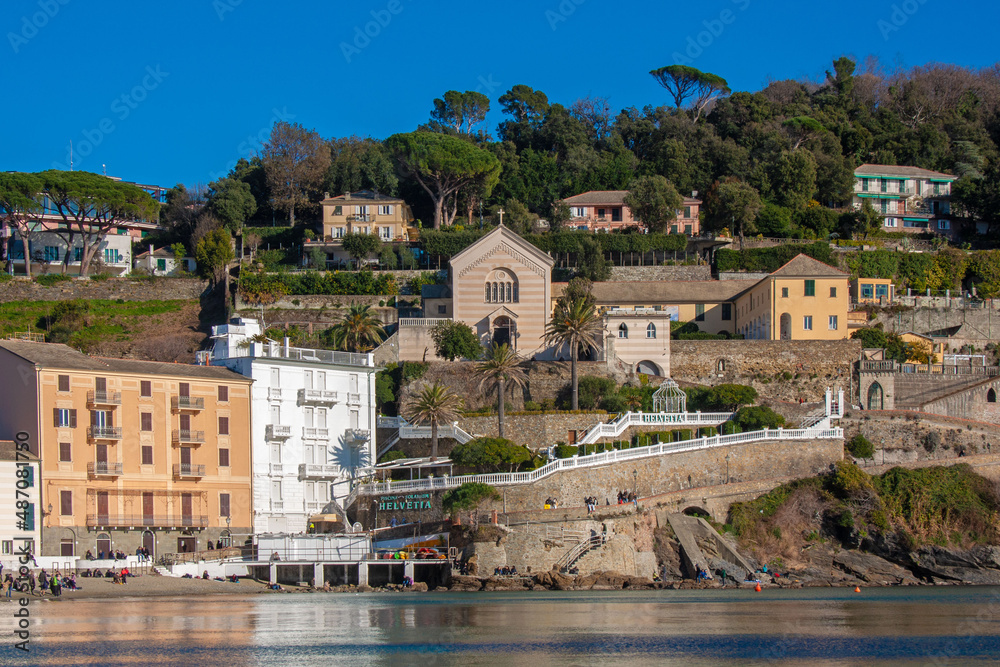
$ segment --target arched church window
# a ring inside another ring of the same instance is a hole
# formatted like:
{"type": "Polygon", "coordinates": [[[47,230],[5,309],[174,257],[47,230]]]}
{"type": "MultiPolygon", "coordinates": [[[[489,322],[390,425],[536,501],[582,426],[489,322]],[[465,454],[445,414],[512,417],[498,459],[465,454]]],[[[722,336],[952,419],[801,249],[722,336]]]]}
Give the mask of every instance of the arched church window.
{"type": "Polygon", "coordinates": [[[624,323],[620,323],[618,330],[618,337],[621,339],[628,339],[628,326],[624,323]]]}
{"type": "Polygon", "coordinates": [[[654,323],[649,323],[646,330],[646,337],[649,339],[656,339],[656,327],[654,323]]]}

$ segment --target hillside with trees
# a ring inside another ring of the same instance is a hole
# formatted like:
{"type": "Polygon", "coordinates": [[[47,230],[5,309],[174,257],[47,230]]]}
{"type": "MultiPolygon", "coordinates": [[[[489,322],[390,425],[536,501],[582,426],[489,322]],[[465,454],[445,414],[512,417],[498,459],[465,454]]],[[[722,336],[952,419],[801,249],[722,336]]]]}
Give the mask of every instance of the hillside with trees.
{"type": "Polygon", "coordinates": [[[703,223],[707,231],[808,239],[846,238],[866,235],[864,215],[841,215],[851,196],[854,168],[865,163],[913,166],[956,174],[953,203],[956,213],[984,223],[991,233],[983,239],[972,228],[960,230],[967,242],[995,244],[999,228],[994,219],[1000,210],[1000,70],[997,66],[976,70],[938,63],[894,70],[871,58],[860,63],[842,56],[816,81],[772,81],[759,91],[731,91],[722,75],[676,66],[652,70],[648,106],[613,112],[608,99],[593,95],[562,104],[526,84],[515,85],[495,100],[505,117],[492,134],[484,123],[492,101],[474,91],[448,91],[428,104],[428,121],[413,132],[381,140],[355,136],[318,139],[316,132],[278,122],[262,155],[240,162],[225,179],[245,183],[245,189],[220,181],[201,197],[211,221],[193,220],[183,192],[175,192],[163,218],[182,235],[204,236],[205,226],[305,222],[317,219],[323,194],[368,189],[407,199],[425,228],[453,225],[478,227],[480,218],[495,223],[498,208],[507,210],[505,221],[524,232],[540,216],[556,229],[569,218],[559,200],[587,190],[634,189],[643,200],[630,202],[653,212],[696,190],[704,200],[703,223]],[[243,202],[248,188],[256,206],[243,202]]]}

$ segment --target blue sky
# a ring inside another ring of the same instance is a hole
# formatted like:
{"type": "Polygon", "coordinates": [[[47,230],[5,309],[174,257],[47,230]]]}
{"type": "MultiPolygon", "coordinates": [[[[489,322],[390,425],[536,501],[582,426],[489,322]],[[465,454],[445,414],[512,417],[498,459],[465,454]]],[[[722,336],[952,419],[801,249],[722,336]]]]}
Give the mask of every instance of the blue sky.
{"type": "Polygon", "coordinates": [[[835,57],[878,55],[887,66],[947,62],[978,68],[998,61],[993,32],[1000,18],[1000,3],[931,0],[807,2],[724,0],[650,2],[593,0],[483,1],[380,0],[313,2],[249,0],[183,0],[159,3],[118,0],[5,0],[0,7],[0,64],[3,80],[1,169],[27,171],[68,167],[71,139],[76,167],[149,184],[206,183],[225,174],[232,162],[257,150],[276,118],[300,123],[326,137],[356,135],[383,138],[426,122],[434,99],[450,89],[479,90],[492,98],[491,131],[502,118],[496,99],[516,83],[535,87],[565,106],[586,95],[607,96],[613,108],[666,104],[669,98],[647,71],[680,61],[725,77],[734,90],[759,90],[768,79],[819,78],[835,57]]]}

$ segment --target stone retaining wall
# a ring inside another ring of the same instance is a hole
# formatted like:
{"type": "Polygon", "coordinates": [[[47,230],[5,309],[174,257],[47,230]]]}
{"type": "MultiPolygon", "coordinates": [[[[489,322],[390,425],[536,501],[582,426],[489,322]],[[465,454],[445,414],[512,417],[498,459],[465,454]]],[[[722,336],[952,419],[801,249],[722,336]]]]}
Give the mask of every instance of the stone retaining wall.
{"type": "MultiPolygon", "coordinates": [[[[607,421],[611,417],[605,413],[588,413],[583,414],[517,415],[505,415],[505,437],[516,443],[535,448],[548,446],[560,441],[571,442],[570,430],[580,437],[595,424],[607,421]]],[[[498,437],[498,419],[496,415],[478,417],[464,417],[459,420],[459,425],[470,434],[498,437]]]]}
{"type": "Polygon", "coordinates": [[[970,455],[991,453],[994,446],[1000,454],[1000,426],[988,423],[960,420],[926,413],[908,412],[863,412],[851,412],[842,422],[847,440],[860,433],[875,445],[875,462],[900,463],[927,460],[954,463],[960,451],[970,455]]]}
{"type": "Polygon", "coordinates": [[[198,300],[209,288],[209,283],[203,280],[190,278],[170,278],[164,277],[151,279],[110,278],[106,280],[82,280],[76,279],[58,283],[50,287],[46,287],[35,282],[19,279],[0,284],[0,302],[27,301],[54,301],[75,299],[140,301],[161,300],[198,300]]]}
{"type": "Polygon", "coordinates": [[[747,384],[755,387],[761,394],[773,400],[797,401],[801,398],[809,402],[821,400],[826,387],[842,387],[849,396],[854,363],[860,356],[862,345],[858,340],[847,339],[832,341],[777,341],[743,340],[671,341],[671,376],[678,381],[708,385],[727,383],[747,384]]]}
{"type": "MultiPolygon", "coordinates": [[[[619,490],[637,490],[641,498],[689,489],[787,477],[794,478],[809,477],[828,470],[830,465],[843,458],[843,439],[824,439],[810,441],[762,441],[619,462],[601,466],[560,471],[534,483],[500,488],[501,498],[495,501],[485,501],[480,507],[481,513],[493,510],[511,512],[543,509],[546,499],[551,497],[564,506],[580,506],[585,496],[594,495],[603,506],[606,499],[614,504],[619,490]]],[[[430,521],[444,518],[440,509],[442,492],[433,492],[431,501],[432,509],[409,512],[394,512],[400,521],[430,521]]],[[[359,521],[365,522],[376,496],[362,496],[356,507],[359,521]]],[[[691,503],[701,506],[700,497],[691,503]]]]}

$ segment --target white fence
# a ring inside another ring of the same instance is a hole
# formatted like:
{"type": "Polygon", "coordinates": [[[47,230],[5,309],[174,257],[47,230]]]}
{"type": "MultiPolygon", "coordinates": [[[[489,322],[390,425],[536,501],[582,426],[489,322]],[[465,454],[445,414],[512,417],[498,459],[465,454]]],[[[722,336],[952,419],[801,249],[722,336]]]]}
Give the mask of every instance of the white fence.
{"type": "Polygon", "coordinates": [[[843,430],[839,428],[811,429],[782,429],[778,428],[744,433],[696,438],[689,440],[608,452],[554,461],[533,471],[517,473],[499,473],[451,477],[445,476],[418,480],[385,482],[358,486],[351,493],[343,506],[348,507],[361,495],[376,495],[416,491],[439,490],[455,488],[465,483],[476,482],[497,486],[505,486],[532,483],[563,470],[601,466],[623,461],[656,457],[666,454],[684,452],[768,440],[805,440],[843,438],[843,430]]]}
{"type": "Polygon", "coordinates": [[[731,419],[734,413],[730,412],[720,413],[703,413],[699,412],[691,413],[638,413],[628,412],[621,415],[613,422],[596,424],[578,443],[582,444],[593,444],[603,437],[618,437],[632,426],[652,426],[656,425],[673,426],[681,426],[685,425],[702,426],[719,425],[731,419]]]}

